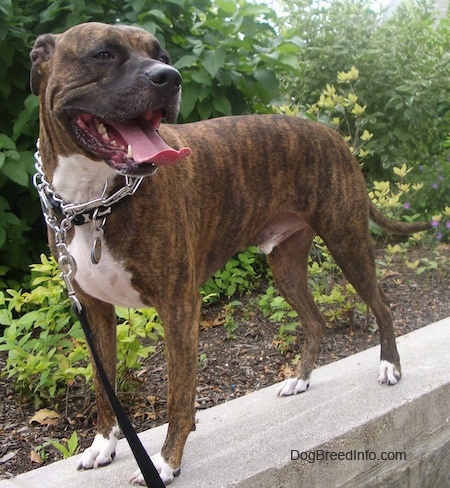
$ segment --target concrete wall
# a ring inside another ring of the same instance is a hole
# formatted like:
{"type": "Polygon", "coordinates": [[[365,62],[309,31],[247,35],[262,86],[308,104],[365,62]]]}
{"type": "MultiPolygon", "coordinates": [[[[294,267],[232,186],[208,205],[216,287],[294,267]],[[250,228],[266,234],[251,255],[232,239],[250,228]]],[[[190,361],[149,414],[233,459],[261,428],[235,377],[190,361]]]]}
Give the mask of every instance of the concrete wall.
{"type": "MultiPolygon", "coordinates": [[[[180,477],[174,481],[174,488],[238,487],[243,488],[281,488],[285,487],[324,488],[385,487],[392,488],[442,488],[450,486],[450,318],[398,338],[399,351],[402,359],[403,379],[394,387],[377,385],[379,348],[374,348],[320,368],[314,371],[309,391],[295,397],[277,398],[276,385],[199,413],[197,429],[188,439],[180,477]],[[385,460],[383,456],[397,456],[398,460],[385,460]]],[[[0,488],[25,488],[126,487],[136,465],[125,441],[120,441],[117,458],[110,467],[83,472],[76,472],[77,457],[0,482],[0,488]]],[[[151,453],[159,451],[167,427],[163,426],[143,433],[142,438],[151,453]]]]}

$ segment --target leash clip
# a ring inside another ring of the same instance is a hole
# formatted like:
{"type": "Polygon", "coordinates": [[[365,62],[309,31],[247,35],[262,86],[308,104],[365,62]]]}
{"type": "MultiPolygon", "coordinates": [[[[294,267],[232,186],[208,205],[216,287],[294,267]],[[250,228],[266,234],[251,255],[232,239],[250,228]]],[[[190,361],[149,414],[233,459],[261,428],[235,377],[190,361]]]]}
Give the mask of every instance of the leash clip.
{"type": "Polygon", "coordinates": [[[66,285],[68,296],[70,300],[80,313],[82,309],[81,304],[76,296],[75,290],[73,286],[73,280],[75,275],[77,271],[77,267],[76,262],[72,255],[69,252],[67,246],[64,242],[60,242],[56,244],[58,252],[58,264],[61,271],[60,276],[66,285]]]}

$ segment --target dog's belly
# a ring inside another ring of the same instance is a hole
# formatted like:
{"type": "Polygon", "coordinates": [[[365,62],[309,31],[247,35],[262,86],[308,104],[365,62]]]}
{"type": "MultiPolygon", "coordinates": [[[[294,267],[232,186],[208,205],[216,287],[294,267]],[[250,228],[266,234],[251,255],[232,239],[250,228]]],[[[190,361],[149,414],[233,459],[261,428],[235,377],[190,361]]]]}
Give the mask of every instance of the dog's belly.
{"type": "Polygon", "coordinates": [[[91,260],[91,246],[93,242],[89,224],[87,225],[75,228],[75,235],[68,247],[70,253],[74,258],[77,264],[77,271],[75,277],[76,281],[83,291],[91,296],[108,303],[125,307],[136,308],[145,308],[140,296],[131,284],[131,276],[121,263],[114,259],[103,241],[100,263],[94,265],[91,260]]]}

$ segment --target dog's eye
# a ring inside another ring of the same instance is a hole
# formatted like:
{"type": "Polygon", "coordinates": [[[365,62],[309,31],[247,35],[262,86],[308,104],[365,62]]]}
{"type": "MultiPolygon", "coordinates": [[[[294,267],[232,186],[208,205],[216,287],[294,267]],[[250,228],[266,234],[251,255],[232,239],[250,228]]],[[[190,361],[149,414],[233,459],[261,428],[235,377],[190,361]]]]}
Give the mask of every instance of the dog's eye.
{"type": "Polygon", "coordinates": [[[167,55],[163,55],[161,56],[160,56],[159,60],[162,62],[166,64],[170,64],[170,60],[168,56],[167,55]]]}
{"type": "Polygon", "coordinates": [[[93,56],[95,59],[107,61],[110,60],[114,60],[115,58],[110,52],[106,51],[102,51],[93,56]]]}

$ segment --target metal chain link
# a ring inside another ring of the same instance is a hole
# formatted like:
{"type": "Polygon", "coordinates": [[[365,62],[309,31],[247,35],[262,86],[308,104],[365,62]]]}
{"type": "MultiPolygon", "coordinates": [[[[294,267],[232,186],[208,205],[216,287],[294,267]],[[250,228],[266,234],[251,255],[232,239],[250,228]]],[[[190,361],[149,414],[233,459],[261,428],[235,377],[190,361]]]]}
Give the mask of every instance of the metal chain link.
{"type": "Polygon", "coordinates": [[[122,199],[135,193],[139,187],[144,177],[131,177],[125,174],[125,185],[106,198],[106,185],[100,197],[84,203],[76,204],[69,203],[59,196],[52,188],[45,175],[39,152],[38,149],[35,154],[35,158],[36,162],[35,167],[38,172],[34,175],[33,182],[41,197],[40,188],[42,191],[44,199],[47,208],[52,208],[51,201],[52,200],[58,203],[64,216],[72,221],[78,215],[101,206],[109,207],[114,205],[122,199]]]}
{"type": "MultiPolygon", "coordinates": [[[[46,225],[53,231],[58,255],[57,261],[61,272],[60,276],[66,285],[69,298],[81,314],[81,305],[75,293],[73,282],[77,269],[76,261],[69,251],[66,241],[68,233],[73,225],[73,220],[79,215],[87,211],[104,206],[112,206],[125,197],[134,194],[142,182],[143,177],[138,178],[125,176],[125,185],[108,197],[106,197],[106,184],[100,197],[85,203],[77,204],[71,204],[60,197],[52,188],[45,175],[39,151],[39,139],[35,156],[35,165],[37,172],[33,178],[33,183],[38,192],[46,225]],[[54,213],[54,202],[58,204],[63,216],[62,220],[54,213]]],[[[100,225],[96,227],[96,218],[93,219],[93,226],[101,235],[106,221],[105,216],[100,225]]]]}

